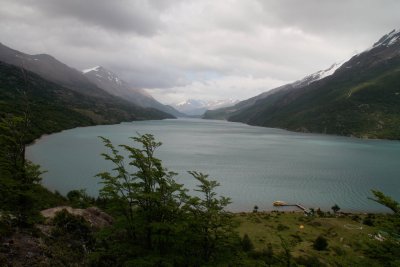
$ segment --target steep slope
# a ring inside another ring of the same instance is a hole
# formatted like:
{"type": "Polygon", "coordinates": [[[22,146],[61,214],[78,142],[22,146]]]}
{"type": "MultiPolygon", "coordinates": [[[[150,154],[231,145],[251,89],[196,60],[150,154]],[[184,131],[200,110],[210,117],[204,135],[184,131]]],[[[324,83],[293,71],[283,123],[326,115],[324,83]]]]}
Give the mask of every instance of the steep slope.
{"type": "Polygon", "coordinates": [[[46,54],[30,55],[21,52],[10,48],[0,43],[0,61],[26,69],[35,73],[50,81],[54,82],[63,86],[82,93],[93,96],[105,98],[109,98],[109,94],[99,89],[96,85],[92,83],[83,75],[79,71],[68,66],[51,56],[46,54]]]}
{"type": "Polygon", "coordinates": [[[393,31],[383,37],[369,49],[353,57],[339,68],[331,75],[294,90],[277,90],[236,113],[229,116],[229,120],[247,123],[253,125],[283,128],[296,131],[314,132],[373,138],[400,139],[400,31],[393,31]]]}
{"type": "Polygon", "coordinates": [[[183,114],[171,107],[162,104],[156,100],[149,94],[146,91],[138,89],[134,89],[128,83],[121,79],[114,73],[100,66],[97,66],[92,68],[81,71],[88,79],[102,89],[113,95],[120,97],[137,105],[144,107],[149,107],[157,109],[170,114],[174,116],[181,117],[186,115],[183,114]]]}
{"type": "Polygon", "coordinates": [[[160,111],[152,109],[146,109],[128,104],[116,106],[104,99],[82,94],[44,79],[38,75],[28,71],[24,72],[18,67],[4,63],[0,61],[0,118],[9,114],[19,114],[25,107],[26,98],[31,112],[31,117],[33,128],[32,137],[35,138],[45,133],[50,133],[79,126],[85,126],[97,124],[114,123],[125,121],[148,119],[161,119],[170,117],[169,115],[160,111]]]}
{"type": "Polygon", "coordinates": [[[260,94],[256,96],[243,101],[241,101],[232,106],[229,106],[224,108],[220,108],[213,110],[209,110],[203,114],[203,119],[221,119],[225,120],[232,116],[239,113],[255,104],[259,100],[267,98],[269,96],[279,92],[281,93],[304,87],[309,85],[314,82],[329,76],[333,74],[343,63],[341,63],[336,63],[327,69],[326,70],[322,70],[307,76],[302,79],[289,84],[284,85],[271,90],[260,94]]]}

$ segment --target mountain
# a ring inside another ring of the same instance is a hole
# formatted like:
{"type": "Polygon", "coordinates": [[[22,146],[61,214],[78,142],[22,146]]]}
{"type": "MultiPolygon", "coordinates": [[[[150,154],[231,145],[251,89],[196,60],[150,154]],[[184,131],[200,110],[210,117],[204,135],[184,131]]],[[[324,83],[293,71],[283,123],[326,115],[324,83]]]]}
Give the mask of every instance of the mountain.
{"type": "Polygon", "coordinates": [[[45,54],[31,55],[12,49],[0,43],[0,61],[23,68],[38,74],[39,75],[48,80],[78,92],[93,96],[105,98],[109,97],[109,94],[99,89],[96,85],[92,83],[83,75],[78,70],[74,69],[59,61],[50,55],[45,54]]]}
{"type": "Polygon", "coordinates": [[[0,61],[0,118],[11,114],[18,115],[28,107],[30,111],[32,127],[32,140],[46,133],[51,133],[74,127],[101,124],[109,124],[124,121],[151,119],[159,119],[170,118],[170,115],[154,109],[138,107],[127,103],[120,103],[116,105],[108,99],[99,98],[80,93],[47,80],[32,72],[28,71],[24,71],[19,67],[8,64],[0,61]]]}
{"type": "Polygon", "coordinates": [[[144,107],[148,107],[157,109],[170,114],[174,116],[181,117],[186,116],[170,106],[167,106],[162,104],[156,100],[149,94],[145,90],[139,89],[133,89],[131,85],[126,82],[118,77],[115,73],[100,66],[97,66],[92,68],[81,71],[91,82],[95,84],[100,88],[106,91],[111,94],[122,98],[137,105],[144,107]]]}
{"type": "Polygon", "coordinates": [[[197,116],[202,115],[208,110],[212,110],[221,108],[233,105],[237,103],[239,101],[231,99],[219,100],[209,101],[203,100],[189,99],[174,105],[174,108],[178,110],[179,111],[192,116],[197,116]]]}
{"type": "MultiPolygon", "coordinates": [[[[152,119],[161,118],[174,118],[171,115],[141,107],[109,93],[102,89],[92,82],[78,70],[70,67],[51,56],[46,54],[32,55],[26,54],[8,47],[0,43],[0,61],[13,65],[20,69],[24,69],[35,73],[39,75],[43,78],[56,84],[61,87],[69,89],[83,95],[88,96],[84,99],[88,100],[85,107],[86,111],[91,109],[95,114],[99,109],[100,105],[104,105],[99,110],[113,110],[108,114],[102,114],[96,119],[97,123],[114,123],[124,120],[152,118],[152,119]],[[88,106],[90,102],[94,105],[92,107],[88,106]],[[144,114],[149,111],[149,116],[144,114]]],[[[77,98],[72,100],[79,100],[77,98]]]]}
{"type": "MultiPolygon", "coordinates": [[[[252,125],[281,128],[296,131],[333,134],[371,138],[400,139],[400,32],[395,30],[384,36],[370,48],[346,61],[329,76],[320,75],[318,79],[308,84],[304,79],[296,87],[296,82],[265,93],[252,100],[247,100],[248,104],[239,103],[228,111],[218,111],[221,116],[225,116],[231,121],[243,122],[252,125]]],[[[205,114],[209,117],[214,114],[205,114]]]]}
{"type": "Polygon", "coordinates": [[[333,74],[343,63],[335,63],[325,70],[321,70],[317,72],[307,76],[302,79],[289,84],[284,85],[260,94],[254,97],[238,102],[234,103],[234,105],[227,105],[226,107],[222,107],[214,109],[209,109],[204,113],[203,118],[206,119],[221,119],[225,120],[234,115],[247,108],[252,106],[258,101],[265,98],[278,92],[284,92],[301,88],[309,85],[314,82],[329,76],[333,74]]]}

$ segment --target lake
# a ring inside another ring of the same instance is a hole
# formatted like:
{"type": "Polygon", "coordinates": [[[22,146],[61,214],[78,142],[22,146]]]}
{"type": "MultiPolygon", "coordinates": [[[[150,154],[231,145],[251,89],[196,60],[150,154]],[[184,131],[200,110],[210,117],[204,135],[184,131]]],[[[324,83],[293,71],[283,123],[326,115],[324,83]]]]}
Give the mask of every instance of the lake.
{"type": "Polygon", "coordinates": [[[195,180],[186,172],[191,170],[204,172],[221,184],[217,192],[232,199],[229,209],[233,211],[251,211],[255,204],[262,210],[272,210],[272,201],[281,200],[291,203],[300,203],[307,207],[318,207],[327,210],[336,203],[345,211],[385,212],[389,210],[368,199],[371,189],[378,189],[400,201],[400,141],[366,140],[353,138],[313,134],[296,133],[278,129],[251,126],[232,122],[195,119],[178,119],[157,121],[138,121],[113,125],[86,127],[73,129],[43,137],[27,148],[27,157],[48,171],[43,177],[43,184],[51,190],[57,190],[63,194],[73,189],[86,188],[91,195],[97,195],[100,186],[98,178],[93,178],[97,173],[111,170],[112,166],[99,155],[107,151],[98,136],[108,137],[114,144],[133,144],[129,138],[137,134],[151,133],[163,144],[155,154],[169,170],[179,173],[177,180],[192,189],[196,186],[195,180]]]}

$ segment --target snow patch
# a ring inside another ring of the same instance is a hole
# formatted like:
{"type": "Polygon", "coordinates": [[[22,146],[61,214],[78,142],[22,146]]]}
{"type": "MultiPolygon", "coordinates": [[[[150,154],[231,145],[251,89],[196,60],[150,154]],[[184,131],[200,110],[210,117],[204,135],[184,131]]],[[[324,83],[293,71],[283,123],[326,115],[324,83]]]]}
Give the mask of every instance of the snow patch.
{"type": "Polygon", "coordinates": [[[387,46],[389,47],[390,46],[394,44],[399,38],[399,36],[394,37],[396,38],[391,39],[387,46]]]}
{"type": "Polygon", "coordinates": [[[322,70],[307,76],[301,80],[298,81],[293,84],[295,88],[296,87],[303,87],[304,85],[308,85],[314,82],[322,79],[331,75],[346,62],[344,61],[342,61],[338,63],[335,63],[328,68],[329,69],[322,70]]]}
{"type": "Polygon", "coordinates": [[[331,75],[346,62],[344,61],[341,62],[333,64],[330,68],[329,68],[321,72],[319,77],[318,80],[319,80],[331,75]]]}
{"type": "Polygon", "coordinates": [[[82,70],[82,73],[86,74],[87,73],[93,71],[98,71],[100,68],[100,66],[96,66],[94,67],[82,70]]]}

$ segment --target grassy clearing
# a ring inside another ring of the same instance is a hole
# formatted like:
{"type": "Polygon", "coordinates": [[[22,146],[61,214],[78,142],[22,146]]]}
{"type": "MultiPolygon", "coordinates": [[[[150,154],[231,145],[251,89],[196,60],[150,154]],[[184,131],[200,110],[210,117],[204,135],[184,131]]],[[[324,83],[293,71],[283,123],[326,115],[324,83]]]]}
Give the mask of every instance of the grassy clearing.
{"type": "Polygon", "coordinates": [[[283,252],[282,240],[288,244],[293,258],[317,258],[322,265],[333,266],[359,266],[368,263],[368,266],[379,266],[379,263],[367,258],[365,254],[369,244],[372,242],[378,243],[382,242],[374,238],[380,233],[384,237],[387,227],[387,218],[383,215],[376,214],[372,215],[360,214],[335,215],[323,214],[323,217],[317,216],[306,216],[301,212],[274,212],[241,213],[235,214],[235,219],[241,223],[238,229],[240,236],[248,235],[252,241],[256,251],[266,250],[268,246],[272,247],[275,255],[283,252]],[[314,242],[318,236],[322,236],[328,241],[328,245],[327,249],[319,251],[313,247],[314,242]],[[373,225],[368,227],[365,223],[373,225]],[[365,220],[368,216],[369,222],[365,220]]]}

